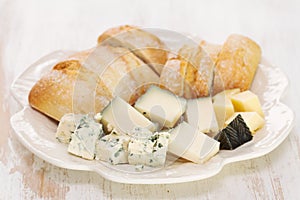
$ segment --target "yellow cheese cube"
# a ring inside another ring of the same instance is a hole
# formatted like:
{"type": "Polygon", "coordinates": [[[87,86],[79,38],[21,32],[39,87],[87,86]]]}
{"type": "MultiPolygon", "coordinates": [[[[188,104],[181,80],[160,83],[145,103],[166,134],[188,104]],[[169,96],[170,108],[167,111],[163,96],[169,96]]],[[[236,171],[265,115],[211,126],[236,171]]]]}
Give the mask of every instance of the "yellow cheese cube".
{"type": "Polygon", "coordinates": [[[165,127],[172,128],[186,109],[186,100],[182,98],[178,97],[172,93],[166,90],[164,90],[156,86],[151,86],[144,95],[141,96],[136,102],[134,106],[136,109],[142,113],[152,121],[156,122],[165,127]]]}
{"type": "Polygon", "coordinates": [[[265,122],[265,121],[260,115],[255,112],[236,112],[225,122],[226,126],[232,121],[236,118],[236,116],[240,114],[244,120],[246,124],[249,128],[252,134],[256,133],[254,132],[256,131],[264,126],[265,122]]]}
{"type": "Polygon", "coordinates": [[[264,113],[263,113],[259,99],[257,95],[256,95],[252,92],[248,90],[231,96],[231,100],[233,105],[236,112],[257,112],[260,116],[264,117],[264,113]]]}

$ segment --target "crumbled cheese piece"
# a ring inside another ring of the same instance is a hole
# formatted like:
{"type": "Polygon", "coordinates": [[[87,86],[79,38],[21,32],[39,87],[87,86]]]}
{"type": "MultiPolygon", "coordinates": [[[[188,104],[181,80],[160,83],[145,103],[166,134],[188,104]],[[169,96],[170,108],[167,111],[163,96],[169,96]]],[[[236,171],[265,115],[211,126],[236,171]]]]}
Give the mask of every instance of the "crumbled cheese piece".
{"type": "Polygon", "coordinates": [[[125,135],[120,135],[115,132],[112,132],[112,133],[103,137],[99,140],[97,141],[96,146],[96,159],[106,161],[110,163],[116,165],[114,164],[128,163],[128,145],[130,138],[129,136],[125,135]]]}
{"type": "Polygon", "coordinates": [[[68,113],[69,114],[65,114],[61,119],[58,125],[56,133],[56,138],[59,142],[68,144],[70,142],[71,138],[71,136],[74,132],[76,128],[76,124],[78,124],[80,119],[85,115],[80,114],[68,113]]]}

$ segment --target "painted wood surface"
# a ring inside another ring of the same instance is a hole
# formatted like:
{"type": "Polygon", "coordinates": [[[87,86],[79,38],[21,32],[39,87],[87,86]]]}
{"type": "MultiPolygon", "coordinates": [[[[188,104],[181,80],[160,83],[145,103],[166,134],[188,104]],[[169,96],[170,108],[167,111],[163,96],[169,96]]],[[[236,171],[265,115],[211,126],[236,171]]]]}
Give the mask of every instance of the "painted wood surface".
{"type": "Polygon", "coordinates": [[[300,135],[299,119],[288,137],[279,147],[269,154],[260,158],[228,165],[217,175],[205,180],[187,183],[166,185],[130,185],[111,182],[94,173],[66,170],[49,164],[35,156],[19,143],[14,135],[9,123],[10,116],[20,109],[10,96],[9,89],[13,80],[28,66],[42,56],[59,49],[78,50],[86,49],[95,45],[99,34],[110,27],[122,24],[132,24],[147,27],[165,28],[176,31],[194,33],[211,42],[222,43],[230,33],[240,33],[251,37],[260,44],[263,50],[263,55],[285,72],[290,79],[290,87],[282,101],[290,106],[297,115],[300,110],[299,67],[300,49],[300,26],[298,20],[300,16],[300,2],[296,0],[280,1],[263,0],[241,1],[236,0],[222,1],[217,0],[209,1],[200,0],[180,1],[161,1],[157,0],[147,1],[132,0],[128,1],[79,1],[67,0],[63,1],[13,0],[0,0],[0,122],[1,126],[0,137],[0,199],[299,199],[300,171],[300,135]]]}

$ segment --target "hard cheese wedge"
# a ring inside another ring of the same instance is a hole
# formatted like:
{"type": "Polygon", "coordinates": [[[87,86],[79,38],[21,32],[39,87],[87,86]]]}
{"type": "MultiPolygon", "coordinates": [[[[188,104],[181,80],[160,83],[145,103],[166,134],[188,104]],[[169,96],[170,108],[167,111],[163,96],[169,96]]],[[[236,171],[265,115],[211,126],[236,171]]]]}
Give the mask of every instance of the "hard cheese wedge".
{"type": "Polygon", "coordinates": [[[152,132],[156,130],[157,126],[126,102],[122,99],[118,97],[115,97],[111,102],[102,112],[102,117],[101,121],[104,125],[106,127],[106,131],[110,132],[109,131],[109,126],[110,126],[118,131],[116,132],[118,132],[126,134],[131,133],[134,129],[136,127],[146,128],[152,132]]]}
{"type": "Polygon", "coordinates": [[[227,125],[228,125],[240,114],[244,120],[246,124],[249,128],[252,134],[254,134],[256,130],[257,130],[263,127],[265,123],[265,120],[260,115],[255,112],[237,112],[224,123],[227,125]]]}
{"type": "Polygon", "coordinates": [[[214,101],[213,104],[214,109],[218,123],[219,128],[222,129],[226,120],[231,116],[234,114],[234,109],[233,105],[231,101],[226,95],[224,99],[219,99],[214,101]]]}
{"type": "Polygon", "coordinates": [[[178,156],[186,159],[196,163],[203,163],[215,155],[219,151],[219,147],[220,143],[212,138],[211,138],[185,122],[183,122],[176,127],[176,128],[172,130],[170,134],[169,151],[170,152],[178,156]]]}
{"type": "Polygon", "coordinates": [[[220,149],[223,150],[232,150],[252,140],[253,137],[248,127],[243,119],[241,115],[237,115],[237,117],[225,128],[218,133],[214,138],[220,142],[220,149]]]}
{"type": "Polygon", "coordinates": [[[202,97],[204,98],[193,99],[189,99],[187,102],[186,119],[188,123],[192,126],[197,128],[200,131],[205,133],[212,132],[217,132],[218,130],[218,124],[216,118],[215,112],[213,107],[212,100],[210,97],[202,97]]]}
{"type": "Polygon", "coordinates": [[[238,88],[235,89],[225,90],[217,94],[213,97],[213,103],[214,109],[218,123],[219,128],[221,129],[224,127],[225,121],[231,117],[234,113],[234,107],[231,101],[231,96],[240,92],[240,89],[238,88]]]}
{"type": "Polygon", "coordinates": [[[235,111],[238,112],[253,112],[251,111],[257,112],[260,116],[264,117],[264,114],[262,110],[260,102],[258,96],[251,92],[251,91],[248,90],[231,96],[231,100],[234,106],[235,111]]]}
{"type": "Polygon", "coordinates": [[[186,110],[186,100],[177,96],[166,90],[164,90],[156,86],[151,86],[144,95],[141,96],[137,101],[134,106],[135,108],[146,116],[154,122],[158,122],[162,126],[170,128],[173,127],[180,117],[186,110]]]}

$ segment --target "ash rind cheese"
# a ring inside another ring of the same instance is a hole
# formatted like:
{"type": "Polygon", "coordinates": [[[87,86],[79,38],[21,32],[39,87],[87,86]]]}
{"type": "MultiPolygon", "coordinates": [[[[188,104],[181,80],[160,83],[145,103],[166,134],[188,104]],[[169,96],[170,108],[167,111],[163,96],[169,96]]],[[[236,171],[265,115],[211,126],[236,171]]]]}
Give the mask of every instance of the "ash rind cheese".
{"type": "Polygon", "coordinates": [[[251,140],[252,140],[253,136],[251,134],[250,130],[243,119],[241,115],[239,114],[229,125],[218,133],[214,138],[220,142],[220,149],[223,150],[232,150],[251,140]]]}

